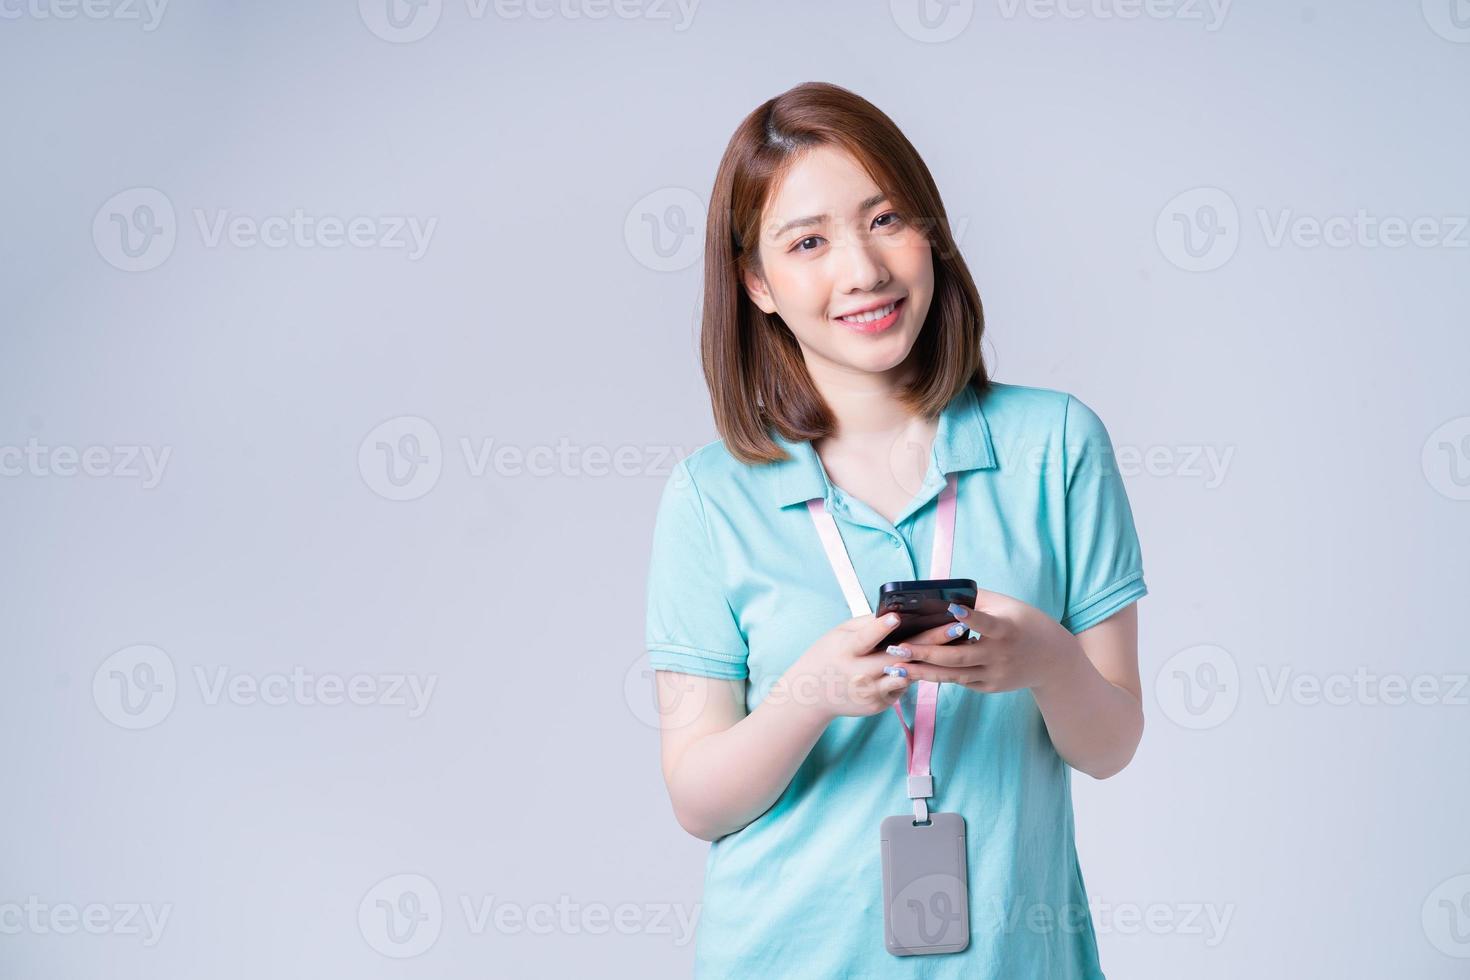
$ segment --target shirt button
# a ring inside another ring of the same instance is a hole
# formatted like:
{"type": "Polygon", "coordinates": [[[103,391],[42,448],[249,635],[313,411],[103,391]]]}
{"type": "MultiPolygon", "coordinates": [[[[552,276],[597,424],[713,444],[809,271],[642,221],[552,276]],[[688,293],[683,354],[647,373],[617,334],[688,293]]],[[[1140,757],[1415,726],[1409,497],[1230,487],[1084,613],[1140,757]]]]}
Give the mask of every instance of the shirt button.
{"type": "Polygon", "coordinates": [[[903,543],[899,538],[894,538],[892,541],[894,548],[903,548],[903,543]]]}

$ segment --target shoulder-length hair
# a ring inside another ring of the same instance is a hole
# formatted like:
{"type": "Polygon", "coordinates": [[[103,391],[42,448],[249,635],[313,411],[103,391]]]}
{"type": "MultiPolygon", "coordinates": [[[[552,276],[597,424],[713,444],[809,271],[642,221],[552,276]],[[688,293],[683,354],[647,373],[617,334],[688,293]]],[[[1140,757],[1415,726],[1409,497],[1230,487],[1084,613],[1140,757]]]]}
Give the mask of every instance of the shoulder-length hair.
{"type": "Polygon", "coordinates": [[[781,461],[790,455],[771,438],[770,428],[794,443],[817,439],[835,432],[835,419],[809,376],[797,339],[777,314],[765,314],[745,293],[741,277],[747,269],[760,275],[760,217],[785,172],[809,149],[822,145],[843,148],[859,162],[905,220],[927,236],[934,264],[935,293],[913,352],[918,370],[897,396],[913,413],[932,419],[969,383],[982,393],[989,383],[982,355],[983,313],[978,291],[954,241],[938,189],[922,158],[894,123],[874,105],[849,90],[827,83],[807,82],[757,106],[736,128],[719,165],[709,202],[705,247],[701,359],[718,430],[731,454],[747,464],[781,461]]]}

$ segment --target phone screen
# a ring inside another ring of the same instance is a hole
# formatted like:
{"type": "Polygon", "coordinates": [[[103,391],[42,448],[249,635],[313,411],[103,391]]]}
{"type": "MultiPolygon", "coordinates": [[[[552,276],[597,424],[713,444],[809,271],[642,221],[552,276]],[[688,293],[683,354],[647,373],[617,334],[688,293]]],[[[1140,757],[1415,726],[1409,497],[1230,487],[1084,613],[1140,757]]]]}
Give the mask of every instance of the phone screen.
{"type": "MultiPolygon", "coordinates": [[[[884,640],[885,645],[900,642],[921,632],[956,621],[948,609],[950,602],[956,602],[973,608],[977,595],[977,587],[973,580],[960,579],[900,581],[885,584],[880,591],[880,603],[877,616],[894,611],[901,613],[901,622],[884,640]]],[[[962,637],[950,642],[963,642],[962,637]]]]}

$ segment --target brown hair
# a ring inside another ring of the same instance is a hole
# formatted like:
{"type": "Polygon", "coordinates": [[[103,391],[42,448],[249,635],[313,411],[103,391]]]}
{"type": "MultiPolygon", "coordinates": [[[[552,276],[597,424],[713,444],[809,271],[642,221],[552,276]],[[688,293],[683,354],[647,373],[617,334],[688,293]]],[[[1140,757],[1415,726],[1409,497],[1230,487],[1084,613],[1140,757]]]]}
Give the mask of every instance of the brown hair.
{"type": "Polygon", "coordinates": [[[701,358],[717,428],[731,454],[745,463],[775,462],[789,456],[770,436],[769,427],[795,443],[816,439],[835,431],[835,419],[808,375],[798,341],[777,314],[766,314],[750,300],[741,282],[745,269],[761,274],[758,246],[760,218],[778,182],[804,152],[821,144],[845,149],[860,163],[906,221],[922,230],[930,242],[936,292],[912,353],[918,369],[912,381],[900,389],[899,398],[914,414],[935,417],[967,383],[983,393],[989,382],[982,355],[983,313],[977,289],[953,239],[939,191],[919,154],[890,118],[856,93],[829,83],[807,82],[761,104],[738,125],[720,162],[710,197],[706,232],[701,358]]]}

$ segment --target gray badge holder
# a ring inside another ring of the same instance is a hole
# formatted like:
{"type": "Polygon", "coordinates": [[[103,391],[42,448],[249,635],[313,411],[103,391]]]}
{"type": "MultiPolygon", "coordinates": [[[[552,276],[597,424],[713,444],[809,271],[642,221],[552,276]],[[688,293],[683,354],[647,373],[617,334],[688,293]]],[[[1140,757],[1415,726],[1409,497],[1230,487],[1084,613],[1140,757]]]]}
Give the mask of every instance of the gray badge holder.
{"type": "Polygon", "coordinates": [[[960,952],[969,944],[969,916],[964,817],[957,813],[930,812],[928,825],[917,822],[914,815],[904,814],[883,819],[881,829],[885,945],[889,952],[898,956],[960,952]]]}

